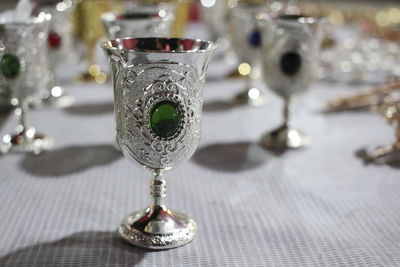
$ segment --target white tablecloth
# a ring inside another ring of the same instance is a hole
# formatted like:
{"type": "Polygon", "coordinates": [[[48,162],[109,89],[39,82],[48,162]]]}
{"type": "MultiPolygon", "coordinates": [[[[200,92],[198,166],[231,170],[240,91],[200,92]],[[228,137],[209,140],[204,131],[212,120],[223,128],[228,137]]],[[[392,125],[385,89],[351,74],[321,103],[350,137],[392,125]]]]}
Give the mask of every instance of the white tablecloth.
{"type": "MultiPolygon", "coordinates": [[[[311,90],[294,101],[292,124],[310,133],[314,138],[313,146],[307,150],[291,151],[279,156],[267,152],[256,145],[261,134],[278,126],[282,119],[280,98],[264,90],[269,100],[264,107],[230,106],[226,102],[245,85],[243,80],[225,80],[223,76],[230,68],[217,57],[210,66],[204,91],[203,131],[201,143],[193,158],[167,174],[168,193],[167,202],[169,207],[186,213],[196,220],[198,227],[197,237],[192,243],[180,248],[163,251],[149,251],[133,247],[120,239],[115,231],[121,219],[130,212],[143,208],[150,203],[148,188],[150,173],[132,163],[113,149],[113,109],[111,84],[97,85],[75,84],[69,81],[80,70],[65,66],[58,71],[63,87],[78,100],[74,106],[65,110],[49,109],[32,111],[29,120],[37,128],[55,139],[55,150],[39,156],[25,155],[7,155],[0,157],[0,266],[289,266],[400,266],[400,165],[365,165],[357,155],[362,148],[392,143],[394,132],[377,114],[357,112],[328,115],[318,112],[326,100],[336,95],[353,93],[358,89],[342,84],[315,83],[311,90]]],[[[15,118],[11,115],[4,123],[0,131],[2,135],[12,131],[16,123],[15,118]]],[[[266,89],[261,81],[259,86],[266,89]]]]}

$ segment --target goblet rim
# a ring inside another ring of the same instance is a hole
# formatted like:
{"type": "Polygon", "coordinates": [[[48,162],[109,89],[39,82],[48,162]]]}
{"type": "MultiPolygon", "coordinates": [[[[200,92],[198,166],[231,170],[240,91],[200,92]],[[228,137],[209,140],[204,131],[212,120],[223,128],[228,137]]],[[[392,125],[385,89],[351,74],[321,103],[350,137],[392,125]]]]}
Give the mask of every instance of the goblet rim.
{"type": "Polygon", "coordinates": [[[250,8],[267,8],[267,4],[266,6],[265,3],[248,2],[239,2],[237,5],[231,8],[233,10],[243,9],[250,8]]]}
{"type": "Polygon", "coordinates": [[[139,11],[118,12],[114,12],[110,11],[112,12],[107,12],[101,15],[101,20],[108,22],[123,21],[138,21],[152,19],[165,19],[165,17],[161,17],[158,12],[148,11],[139,11]],[[119,16],[124,16],[128,14],[135,14],[142,15],[142,17],[134,18],[129,18],[121,17],[119,16]],[[146,18],[145,15],[149,15],[146,18]]]}
{"type": "Polygon", "coordinates": [[[203,53],[214,52],[217,48],[217,44],[214,42],[200,39],[184,38],[157,37],[142,37],[138,38],[132,37],[127,37],[123,38],[119,38],[111,40],[107,40],[100,43],[100,45],[103,49],[113,51],[130,51],[136,53],[141,53],[146,54],[150,53],[165,54],[182,54],[203,53]],[[183,48],[183,50],[175,50],[156,49],[126,48],[122,46],[124,42],[131,41],[145,41],[145,40],[149,41],[162,40],[174,42],[180,41],[182,42],[189,41],[195,44],[201,45],[202,44],[207,46],[205,48],[195,49],[194,48],[190,49],[183,48]]]}
{"type": "Polygon", "coordinates": [[[31,16],[28,21],[16,21],[2,22],[0,23],[0,27],[2,26],[4,26],[2,27],[11,25],[16,26],[26,26],[35,25],[50,21],[52,17],[53,16],[49,13],[45,12],[40,12],[39,14],[35,16],[31,16]]]}
{"type": "Polygon", "coordinates": [[[298,23],[311,25],[312,24],[316,24],[320,22],[323,18],[324,17],[318,17],[310,16],[299,14],[281,14],[274,18],[279,22],[290,23],[298,23]]]}

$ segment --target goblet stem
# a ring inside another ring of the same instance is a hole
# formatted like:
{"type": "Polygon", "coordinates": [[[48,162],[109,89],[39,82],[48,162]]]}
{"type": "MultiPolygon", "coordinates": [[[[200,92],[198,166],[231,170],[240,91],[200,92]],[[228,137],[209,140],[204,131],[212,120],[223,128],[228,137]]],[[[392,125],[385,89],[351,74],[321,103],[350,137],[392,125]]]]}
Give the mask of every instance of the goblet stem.
{"type": "Polygon", "coordinates": [[[290,110],[290,97],[284,97],[284,108],[283,112],[284,118],[283,126],[289,127],[290,110]]]}
{"type": "Polygon", "coordinates": [[[118,230],[121,236],[127,241],[137,246],[146,248],[157,249],[166,249],[181,246],[189,242],[194,238],[196,231],[196,223],[185,214],[175,211],[170,210],[165,206],[166,188],[166,183],[162,175],[162,170],[154,170],[153,175],[155,176],[151,179],[150,192],[153,198],[153,203],[143,211],[134,212],[123,219],[118,230]]]}
{"type": "Polygon", "coordinates": [[[55,73],[53,69],[52,69],[50,70],[49,71],[49,88],[54,88],[52,87],[56,86],[56,84],[55,73]]]}
{"type": "Polygon", "coordinates": [[[19,124],[22,129],[22,132],[26,131],[28,129],[27,122],[27,113],[29,108],[27,103],[26,102],[22,102],[18,107],[17,109],[19,110],[17,112],[18,116],[19,124]]]}
{"type": "Polygon", "coordinates": [[[166,182],[163,177],[162,175],[162,171],[160,170],[155,170],[154,172],[154,176],[151,181],[150,190],[150,194],[152,195],[153,199],[153,206],[156,207],[165,207],[166,187],[166,182]]]}
{"type": "Polygon", "coordinates": [[[289,148],[293,149],[295,148],[306,147],[311,144],[311,137],[305,133],[289,126],[290,110],[290,97],[284,97],[283,118],[283,124],[279,127],[271,132],[264,135],[261,140],[261,144],[265,147],[276,151],[281,152],[289,148]]]}

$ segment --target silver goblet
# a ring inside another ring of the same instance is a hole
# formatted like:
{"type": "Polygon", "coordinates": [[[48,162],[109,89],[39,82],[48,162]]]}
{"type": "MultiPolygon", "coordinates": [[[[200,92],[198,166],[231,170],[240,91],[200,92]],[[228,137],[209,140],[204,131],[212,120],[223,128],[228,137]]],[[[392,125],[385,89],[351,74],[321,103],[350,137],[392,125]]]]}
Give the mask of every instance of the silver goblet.
{"type": "Polygon", "coordinates": [[[262,5],[243,4],[231,9],[230,8],[228,29],[231,39],[231,44],[241,64],[240,64],[238,69],[240,74],[245,76],[246,80],[245,90],[235,96],[234,101],[239,104],[248,104],[256,106],[264,105],[265,101],[265,98],[259,89],[253,84],[261,75],[261,68],[260,70],[261,60],[262,34],[260,23],[261,20],[266,20],[268,15],[262,5]]]}
{"type": "Polygon", "coordinates": [[[39,95],[41,90],[46,86],[46,80],[42,78],[46,76],[48,67],[46,59],[46,43],[48,28],[48,23],[52,15],[41,13],[36,17],[27,22],[13,22],[0,24],[0,42],[4,43],[6,47],[5,53],[0,63],[0,86],[5,87],[10,92],[11,102],[15,107],[15,113],[19,118],[19,123],[16,134],[4,136],[0,149],[2,153],[15,152],[31,152],[37,154],[44,150],[49,149],[52,145],[52,140],[45,136],[36,132],[35,128],[27,126],[26,118],[29,108],[29,104],[39,95]]]}
{"type": "Polygon", "coordinates": [[[316,75],[319,57],[321,38],[320,24],[318,19],[310,17],[304,17],[296,15],[282,15],[275,19],[273,23],[266,24],[265,30],[272,34],[264,35],[263,46],[264,80],[270,89],[283,98],[284,102],[284,121],[282,126],[275,130],[263,136],[262,143],[265,147],[279,150],[289,148],[297,148],[307,146],[311,144],[311,137],[303,132],[289,126],[290,102],[292,96],[304,92],[309,89],[316,75]]]}
{"type": "Polygon", "coordinates": [[[101,18],[109,39],[132,37],[167,37],[170,32],[171,25],[174,19],[173,10],[166,5],[164,6],[150,6],[138,7],[133,10],[121,14],[110,12],[103,14],[101,18]]]}
{"type": "Polygon", "coordinates": [[[166,249],[180,246],[189,242],[195,237],[196,225],[194,221],[182,213],[169,210],[165,205],[166,189],[166,183],[163,177],[163,173],[190,158],[197,148],[200,139],[202,104],[202,95],[205,79],[205,71],[217,46],[212,42],[189,39],[161,38],[129,38],[103,42],[101,46],[108,58],[113,76],[116,129],[117,141],[125,156],[137,162],[152,172],[151,191],[154,201],[149,207],[142,211],[132,213],[122,220],[118,230],[122,238],[135,245],[141,247],[155,249],[166,249]]]}
{"type": "Polygon", "coordinates": [[[48,83],[45,89],[41,93],[40,97],[34,104],[35,107],[46,106],[56,107],[60,108],[67,107],[73,104],[75,100],[72,96],[65,92],[61,86],[57,82],[55,74],[55,70],[60,64],[72,59],[74,57],[73,38],[73,26],[71,20],[71,15],[73,7],[72,0],[64,0],[62,1],[43,1],[37,2],[36,9],[40,12],[45,12],[52,15],[49,32],[47,37],[48,59],[50,68],[48,70],[48,83]]]}

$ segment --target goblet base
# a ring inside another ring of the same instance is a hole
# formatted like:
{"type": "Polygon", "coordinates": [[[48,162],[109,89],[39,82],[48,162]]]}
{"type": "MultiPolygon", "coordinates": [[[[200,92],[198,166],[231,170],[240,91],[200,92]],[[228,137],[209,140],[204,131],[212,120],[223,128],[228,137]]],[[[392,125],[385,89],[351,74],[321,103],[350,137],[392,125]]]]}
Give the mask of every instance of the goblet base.
{"type": "Polygon", "coordinates": [[[32,103],[33,108],[53,107],[54,108],[65,108],[70,106],[75,102],[75,98],[72,96],[66,93],[62,89],[62,88],[57,86],[54,93],[53,92],[54,87],[51,91],[50,89],[49,95],[45,97],[41,98],[37,101],[32,103]]]}
{"type": "Polygon", "coordinates": [[[241,92],[234,97],[233,101],[235,104],[242,105],[261,106],[265,104],[266,100],[265,96],[262,94],[258,88],[250,88],[241,92]]]}
{"type": "Polygon", "coordinates": [[[312,138],[307,134],[297,129],[292,128],[285,125],[275,130],[264,135],[261,140],[261,143],[265,148],[276,151],[288,149],[294,149],[306,147],[310,146],[312,142],[312,138]]]}
{"type": "Polygon", "coordinates": [[[135,212],[129,215],[123,219],[118,229],[118,231],[121,237],[128,242],[138,247],[157,250],[168,249],[182,246],[192,241],[196,233],[196,223],[182,212],[171,211],[165,207],[159,206],[147,208],[145,211],[135,212]]]}
{"type": "Polygon", "coordinates": [[[0,150],[2,154],[13,153],[28,153],[39,154],[45,151],[50,150],[53,146],[53,140],[45,135],[37,133],[33,127],[28,129],[17,133],[12,135],[7,135],[3,137],[3,141],[0,146],[0,150]]]}

